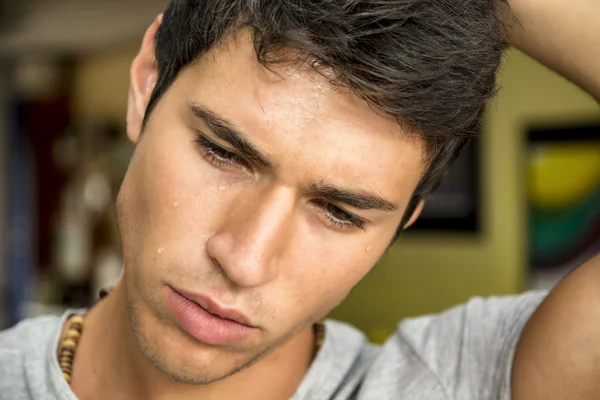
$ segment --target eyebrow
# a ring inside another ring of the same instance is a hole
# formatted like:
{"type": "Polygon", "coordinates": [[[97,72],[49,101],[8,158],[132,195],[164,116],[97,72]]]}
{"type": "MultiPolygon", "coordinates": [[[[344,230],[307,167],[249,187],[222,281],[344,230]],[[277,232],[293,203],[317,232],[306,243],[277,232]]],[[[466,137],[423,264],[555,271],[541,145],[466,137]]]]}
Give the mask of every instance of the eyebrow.
{"type": "Polygon", "coordinates": [[[311,190],[326,198],[336,202],[344,203],[361,210],[370,210],[375,209],[385,211],[395,211],[398,207],[397,205],[375,194],[359,190],[341,189],[323,182],[311,185],[311,190]]]}
{"type": "MultiPolygon", "coordinates": [[[[234,125],[212,111],[201,105],[189,103],[189,108],[195,117],[203,121],[216,136],[229,143],[247,158],[266,168],[273,169],[273,164],[267,156],[250,143],[238,129],[234,125]]],[[[309,186],[311,192],[315,193],[331,201],[343,203],[361,210],[371,210],[375,209],[385,211],[395,211],[399,206],[375,194],[365,191],[340,188],[322,181],[318,183],[314,183],[309,186]]]]}
{"type": "Polygon", "coordinates": [[[250,143],[238,129],[231,123],[222,117],[209,110],[205,107],[197,104],[189,103],[189,108],[195,117],[203,121],[216,136],[229,143],[243,155],[260,166],[267,168],[273,168],[273,163],[263,153],[250,143]]]}

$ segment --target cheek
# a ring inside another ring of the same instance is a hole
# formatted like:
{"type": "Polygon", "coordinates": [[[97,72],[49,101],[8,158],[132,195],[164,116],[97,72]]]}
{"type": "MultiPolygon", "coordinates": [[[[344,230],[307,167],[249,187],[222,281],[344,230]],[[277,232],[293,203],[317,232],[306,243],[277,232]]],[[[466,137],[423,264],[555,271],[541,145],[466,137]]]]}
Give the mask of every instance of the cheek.
{"type": "Polygon", "coordinates": [[[148,137],[142,139],[130,166],[127,177],[124,183],[122,204],[123,212],[129,218],[124,218],[124,232],[128,232],[137,239],[134,244],[127,243],[125,248],[133,246],[137,249],[137,253],[147,262],[151,259],[163,259],[178,253],[188,254],[193,259],[193,253],[202,250],[201,243],[214,227],[221,207],[220,173],[204,161],[192,142],[174,134],[164,138],[152,132],[147,132],[148,137]]]}
{"type": "Polygon", "coordinates": [[[328,241],[318,240],[311,241],[303,246],[298,246],[296,250],[287,257],[289,263],[280,271],[286,284],[282,292],[287,300],[288,306],[293,308],[306,307],[306,313],[310,313],[312,318],[322,318],[343,301],[352,289],[370,270],[377,260],[378,255],[375,250],[365,251],[364,237],[354,241],[341,241],[344,245],[332,243],[328,241]]]}

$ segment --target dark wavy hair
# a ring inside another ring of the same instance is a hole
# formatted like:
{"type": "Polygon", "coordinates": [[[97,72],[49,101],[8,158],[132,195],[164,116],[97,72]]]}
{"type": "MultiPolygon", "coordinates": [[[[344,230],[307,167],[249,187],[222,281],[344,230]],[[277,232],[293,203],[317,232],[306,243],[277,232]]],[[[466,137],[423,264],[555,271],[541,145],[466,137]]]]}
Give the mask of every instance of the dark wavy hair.
{"type": "Polygon", "coordinates": [[[199,58],[230,35],[245,29],[251,30],[258,61],[267,67],[278,63],[303,62],[310,64],[319,72],[326,72],[332,84],[345,86],[362,98],[376,111],[395,120],[412,135],[416,135],[425,143],[427,170],[414,193],[398,230],[399,234],[419,202],[435,189],[445,172],[471,137],[475,134],[486,103],[495,93],[495,77],[505,45],[503,24],[499,15],[508,8],[503,0],[172,0],[164,14],[162,23],[156,35],[156,55],[158,78],[146,111],[145,120],[182,69],[199,58]]]}

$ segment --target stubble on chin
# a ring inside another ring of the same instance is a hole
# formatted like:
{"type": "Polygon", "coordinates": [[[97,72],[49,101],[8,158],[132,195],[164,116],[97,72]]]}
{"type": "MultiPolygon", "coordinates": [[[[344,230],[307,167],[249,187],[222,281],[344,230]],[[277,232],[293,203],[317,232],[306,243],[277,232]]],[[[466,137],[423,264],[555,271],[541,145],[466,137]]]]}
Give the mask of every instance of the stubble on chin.
{"type": "MultiPolygon", "coordinates": [[[[235,374],[248,368],[261,360],[282,344],[278,342],[241,361],[233,359],[232,354],[222,353],[222,361],[216,364],[227,364],[231,362],[231,366],[221,371],[215,371],[213,365],[191,365],[183,360],[169,360],[167,355],[157,347],[157,343],[152,340],[146,328],[152,321],[143,321],[141,309],[135,303],[126,290],[126,306],[129,325],[137,346],[147,361],[155,368],[174,382],[192,385],[206,385],[223,380],[235,374]]],[[[155,332],[160,337],[168,333],[155,332]]],[[[157,323],[156,328],[161,329],[161,325],[157,323]]]]}

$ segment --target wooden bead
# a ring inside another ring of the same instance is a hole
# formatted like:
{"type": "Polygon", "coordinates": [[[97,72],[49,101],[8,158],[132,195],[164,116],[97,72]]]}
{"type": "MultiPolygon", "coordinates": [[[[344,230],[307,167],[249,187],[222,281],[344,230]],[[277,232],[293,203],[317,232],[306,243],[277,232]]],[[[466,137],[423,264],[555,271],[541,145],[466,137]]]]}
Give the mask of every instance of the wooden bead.
{"type": "Polygon", "coordinates": [[[80,338],[81,334],[80,332],[74,329],[69,329],[66,334],[65,337],[69,339],[71,339],[77,342],[80,338]]]}
{"type": "Polygon", "coordinates": [[[70,328],[68,329],[73,329],[79,331],[77,332],[81,332],[83,328],[83,324],[78,322],[74,322],[76,323],[71,323],[70,328]]]}
{"type": "Polygon", "coordinates": [[[78,324],[83,325],[84,321],[84,317],[81,315],[78,314],[71,317],[70,322],[72,324],[78,324]]]}
{"type": "Polygon", "coordinates": [[[59,365],[65,380],[68,384],[71,384],[71,375],[73,362],[78,343],[80,339],[83,327],[84,319],[84,315],[72,315],[67,322],[68,327],[64,338],[61,342],[58,354],[59,365]]]}
{"type": "Polygon", "coordinates": [[[66,338],[68,339],[63,340],[62,345],[63,348],[66,349],[73,349],[75,348],[77,344],[74,340],[70,339],[66,338]]]}
{"type": "Polygon", "coordinates": [[[318,353],[324,341],[325,335],[325,327],[323,323],[324,322],[318,322],[313,325],[314,333],[314,349],[315,353],[318,353]]]}
{"type": "Polygon", "coordinates": [[[71,364],[73,360],[73,357],[66,357],[62,356],[64,357],[59,357],[59,364],[71,364]]]}
{"type": "Polygon", "coordinates": [[[74,358],[74,354],[76,353],[72,352],[74,351],[68,352],[63,349],[59,355],[59,359],[62,358],[68,358],[70,359],[74,358]]]}

